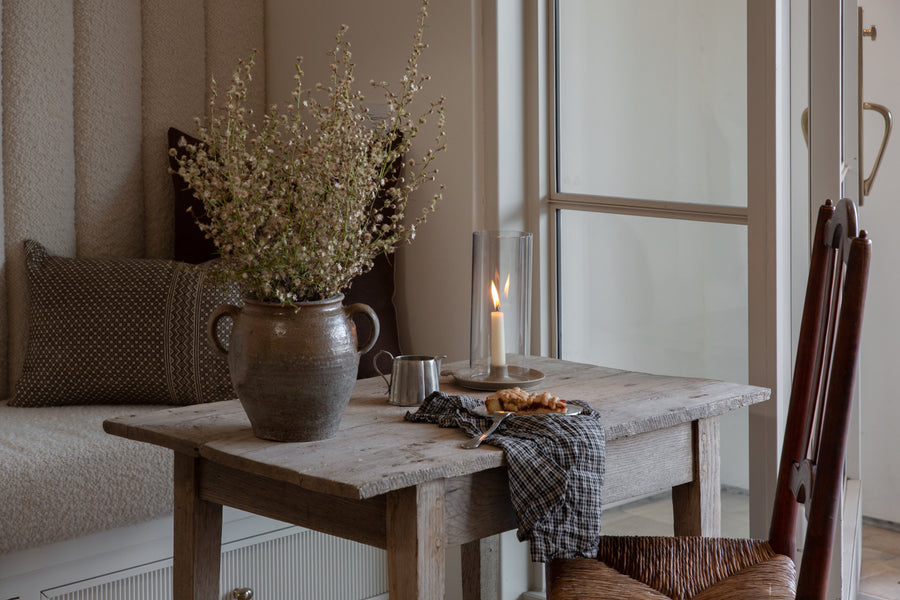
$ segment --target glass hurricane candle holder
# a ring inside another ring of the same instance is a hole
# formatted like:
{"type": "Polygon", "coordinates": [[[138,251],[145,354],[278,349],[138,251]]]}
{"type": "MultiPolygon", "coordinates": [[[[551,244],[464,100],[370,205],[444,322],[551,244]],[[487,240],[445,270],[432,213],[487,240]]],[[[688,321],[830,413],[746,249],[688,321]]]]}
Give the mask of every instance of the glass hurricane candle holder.
{"type": "Polygon", "coordinates": [[[457,381],[463,386],[478,389],[499,389],[507,387],[529,387],[544,378],[541,373],[529,368],[531,307],[532,234],[518,231],[476,231],[473,235],[470,353],[469,371],[456,374],[457,381]]]}

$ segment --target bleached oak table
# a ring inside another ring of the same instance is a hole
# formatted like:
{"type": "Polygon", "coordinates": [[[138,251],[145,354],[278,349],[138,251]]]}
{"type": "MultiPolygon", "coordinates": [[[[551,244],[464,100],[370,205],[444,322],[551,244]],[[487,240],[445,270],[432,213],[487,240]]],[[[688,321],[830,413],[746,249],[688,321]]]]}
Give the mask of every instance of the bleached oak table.
{"type": "MultiPolygon", "coordinates": [[[[325,441],[298,444],[269,442],[255,438],[238,401],[175,408],[149,414],[118,417],[103,423],[108,433],[169,448],[175,452],[174,487],[174,600],[217,600],[223,504],[387,550],[391,600],[433,600],[444,597],[446,547],[462,544],[465,599],[485,600],[496,596],[497,554],[489,552],[496,534],[515,528],[502,450],[489,446],[467,451],[458,446],[466,438],[460,430],[403,421],[407,409],[386,404],[385,384],[380,378],[359,381],[336,437],[325,441]]],[[[672,487],[676,535],[718,535],[720,530],[719,415],[769,398],[768,389],[716,381],[652,375],[536,357],[530,365],[547,375],[539,387],[565,398],[584,400],[601,413],[607,441],[606,477],[601,497],[606,504],[672,487]]],[[[442,391],[487,396],[442,383],[442,391]]]]}

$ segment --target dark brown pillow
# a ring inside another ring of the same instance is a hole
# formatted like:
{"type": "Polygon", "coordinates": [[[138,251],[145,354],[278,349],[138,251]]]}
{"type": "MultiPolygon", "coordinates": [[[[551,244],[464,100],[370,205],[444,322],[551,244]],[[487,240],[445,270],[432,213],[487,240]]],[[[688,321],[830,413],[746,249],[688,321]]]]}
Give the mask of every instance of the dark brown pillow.
{"type": "MultiPolygon", "coordinates": [[[[210,283],[203,269],[172,261],[145,259],[74,259],[50,255],[41,244],[30,240],[25,242],[26,264],[30,298],[28,338],[23,370],[10,406],[53,406],[87,404],[161,404],[184,405],[234,398],[226,361],[208,344],[205,326],[210,315],[221,303],[241,304],[237,289],[210,283]]],[[[221,320],[220,339],[228,339],[230,320],[221,320]]]]}
{"type": "MultiPolygon", "coordinates": [[[[174,193],[174,260],[194,264],[203,263],[218,256],[214,243],[198,228],[194,215],[208,222],[202,202],[194,196],[193,192],[181,176],[177,174],[178,164],[176,157],[169,155],[169,162],[172,173],[174,193]]],[[[169,148],[174,148],[179,157],[184,155],[184,149],[179,146],[179,141],[183,136],[189,144],[197,144],[199,140],[174,128],[168,128],[168,142],[169,148]]]]}
{"type": "MultiPolygon", "coordinates": [[[[367,304],[375,311],[380,323],[380,335],[374,347],[360,358],[357,378],[365,378],[377,375],[372,363],[374,355],[384,349],[395,355],[400,354],[397,316],[393,301],[394,291],[394,271],[393,256],[378,256],[372,270],[356,278],[349,289],[345,291],[344,305],[360,302],[367,304]]],[[[201,219],[207,218],[201,202],[195,198],[192,192],[180,175],[172,173],[175,196],[175,260],[190,263],[201,263],[217,256],[215,247],[196,225],[195,214],[201,219]],[[193,213],[188,212],[190,206],[193,213]]],[[[191,144],[198,143],[197,139],[175,128],[169,128],[168,133],[168,145],[179,153],[183,151],[178,146],[178,141],[183,137],[191,144]]],[[[368,339],[371,329],[367,319],[356,319],[358,339],[363,342],[368,339]]],[[[176,159],[170,156],[170,165],[175,172],[178,166],[176,159]]]]}
{"type": "MultiPolygon", "coordinates": [[[[393,301],[394,291],[394,271],[393,256],[381,255],[376,259],[372,270],[355,278],[350,289],[345,292],[344,304],[348,305],[357,302],[368,304],[375,312],[378,317],[380,326],[380,335],[374,347],[361,356],[357,375],[358,379],[372,377],[378,375],[373,365],[373,357],[382,350],[387,350],[396,356],[400,353],[397,316],[393,301]]],[[[361,318],[356,320],[358,339],[362,342],[369,338],[371,331],[369,320],[361,318]]],[[[383,370],[391,368],[386,358],[384,363],[380,363],[383,370]]]]}

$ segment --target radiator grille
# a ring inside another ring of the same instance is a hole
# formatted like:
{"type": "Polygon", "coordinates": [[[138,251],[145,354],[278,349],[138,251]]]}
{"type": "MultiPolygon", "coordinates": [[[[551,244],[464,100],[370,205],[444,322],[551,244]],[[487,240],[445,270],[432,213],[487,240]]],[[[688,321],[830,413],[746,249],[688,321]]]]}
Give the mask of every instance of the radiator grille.
{"type": "MultiPolygon", "coordinates": [[[[220,582],[220,600],[231,600],[231,590],[242,587],[252,588],[255,600],[368,600],[386,593],[388,587],[385,551],[313,531],[291,528],[282,532],[261,536],[230,544],[223,549],[220,582]]],[[[171,559],[42,592],[42,598],[49,600],[172,600],[172,574],[171,559]]]]}

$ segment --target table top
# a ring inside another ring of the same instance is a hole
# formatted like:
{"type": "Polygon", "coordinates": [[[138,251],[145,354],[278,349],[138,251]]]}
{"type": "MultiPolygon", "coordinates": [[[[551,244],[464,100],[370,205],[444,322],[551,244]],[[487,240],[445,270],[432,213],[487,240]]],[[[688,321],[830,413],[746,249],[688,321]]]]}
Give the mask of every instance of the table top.
{"type": "MultiPolygon", "coordinates": [[[[503,454],[498,448],[483,445],[477,450],[463,450],[458,445],[467,439],[462,430],[404,421],[405,413],[416,408],[398,407],[387,404],[386,384],[380,377],[358,381],[337,435],[329,440],[300,443],[281,443],[257,439],[238,400],[173,408],[150,413],[123,416],[104,421],[104,429],[110,434],[166,447],[180,453],[202,457],[223,465],[295,484],[305,489],[353,499],[364,499],[436,479],[465,475],[505,465],[503,454]]],[[[718,415],[768,399],[771,392],[767,388],[711,380],[646,374],[534,356],[528,366],[544,373],[546,378],[532,391],[548,391],[567,400],[583,400],[599,412],[608,441],[718,415]]],[[[443,381],[440,390],[483,398],[490,393],[467,390],[443,381]]],[[[465,363],[459,363],[445,368],[463,368],[465,363]]]]}

